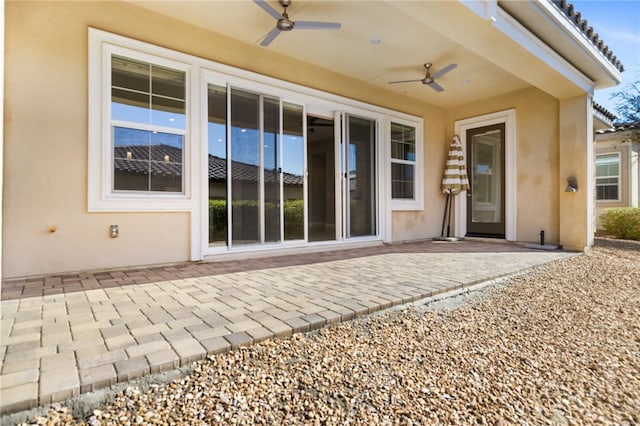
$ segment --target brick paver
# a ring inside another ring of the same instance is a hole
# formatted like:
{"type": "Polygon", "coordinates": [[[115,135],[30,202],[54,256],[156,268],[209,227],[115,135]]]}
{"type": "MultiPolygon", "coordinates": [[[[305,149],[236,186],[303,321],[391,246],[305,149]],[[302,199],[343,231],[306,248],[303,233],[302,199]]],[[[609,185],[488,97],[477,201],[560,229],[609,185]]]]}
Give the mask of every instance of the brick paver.
{"type": "Polygon", "coordinates": [[[188,263],[161,268],[85,273],[6,281],[2,284],[0,397],[2,414],[28,409],[38,404],[55,402],[113,384],[187,365],[210,354],[220,353],[267,339],[315,329],[400,304],[418,300],[432,295],[515,273],[572,254],[563,252],[535,251],[516,245],[466,241],[449,244],[430,242],[380,246],[331,252],[212,263],[188,263]]]}

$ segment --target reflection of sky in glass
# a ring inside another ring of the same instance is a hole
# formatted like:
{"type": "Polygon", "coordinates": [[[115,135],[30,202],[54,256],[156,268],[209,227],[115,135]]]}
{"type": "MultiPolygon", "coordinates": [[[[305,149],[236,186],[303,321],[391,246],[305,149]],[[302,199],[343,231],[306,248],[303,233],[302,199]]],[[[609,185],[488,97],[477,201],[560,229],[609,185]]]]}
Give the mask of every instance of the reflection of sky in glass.
{"type": "Polygon", "coordinates": [[[151,145],[166,145],[180,149],[182,149],[183,141],[183,136],[179,135],[163,133],[156,132],[152,132],[151,139],[151,145]]]}
{"type": "Polygon", "coordinates": [[[286,135],[285,133],[283,143],[284,143],[283,150],[283,168],[284,172],[300,176],[303,176],[304,160],[304,149],[303,138],[298,136],[286,135]]]}
{"type": "Polygon", "coordinates": [[[258,136],[258,130],[233,127],[231,130],[231,160],[253,165],[259,165],[258,136]]]}
{"type": "Polygon", "coordinates": [[[186,119],[185,114],[180,114],[154,109],[156,110],[115,102],[111,102],[111,112],[113,120],[118,120],[146,124],[151,124],[170,128],[181,129],[186,129],[186,119]]]}
{"type": "Polygon", "coordinates": [[[226,158],[226,126],[223,124],[213,123],[209,122],[208,125],[208,150],[209,154],[221,158],[226,158]]]}
{"type": "Polygon", "coordinates": [[[350,144],[349,147],[349,172],[355,172],[356,170],[356,145],[354,144],[350,144]]]}
{"type": "Polygon", "coordinates": [[[157,145],[166,145],[181,149],[182,149],[183,140],[183,136],[179,135],[141,130],[118,127],[114,127],[114,145],[116,146],[157,145]]]}
{"type": "Polygon", "coordinates": [[[264,133],[264,164],[265,170],[271,170],[279,168],[278,158],[279,159],[278,151],[279,151],[278,137],[273,133],[264,133]]]}
{"type": "Polygon", "coordinates": [[[141,130],[116,127],[114,129],[114,146],[127,146],[144,145],[148,145],[149,141],[149,132],[141,130]]]}
{"type": "MultiPolygon", "coordinates": [[[[283,157],[281,161],[277,161],[279,149],[274,133],[266,133],[265,137],[264,158],[265,169],[270,169],[282,167],[284,172],[302,176],[304,167],[304,146],[302,136],[284,135],[283,157]]],[[[258,152],[253,148],[257,146],[258,131],[254,129],[247,129],[233,128],[232,133],[232,160],[258,166],[259,162],[258,152]]],[[[225,124],[208,123],[208,154],[221,158],[226,158],[226,128],[225,124]]]]}

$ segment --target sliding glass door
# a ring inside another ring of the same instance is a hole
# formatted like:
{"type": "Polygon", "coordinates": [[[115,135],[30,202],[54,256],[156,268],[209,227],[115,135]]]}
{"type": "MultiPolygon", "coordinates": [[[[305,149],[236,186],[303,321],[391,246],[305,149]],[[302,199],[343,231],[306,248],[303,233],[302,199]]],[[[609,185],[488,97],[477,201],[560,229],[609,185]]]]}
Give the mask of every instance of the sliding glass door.
{"type": "Polygon", "coordinates": [[[208,133],[209,231],[209,246],[225,245],[230,246],[271,243],[305,239],[304,165],[303,106],[283,102],[279,99],[248,91],[208,84],[208,133]]]}
{"type": "Polygon", "coordinates": [[[282,244],[294,241],[311,242],[315,241],[346,240],[358,237],[374,237],[378,234],[377,161],[377,122],[371,119],[347,114],[337,114],[334,119],[306,116],[303,106],[259,93],[221,85],[207,84],[208,190],[208,247],[239,247],[253,245],[282,244]]]}

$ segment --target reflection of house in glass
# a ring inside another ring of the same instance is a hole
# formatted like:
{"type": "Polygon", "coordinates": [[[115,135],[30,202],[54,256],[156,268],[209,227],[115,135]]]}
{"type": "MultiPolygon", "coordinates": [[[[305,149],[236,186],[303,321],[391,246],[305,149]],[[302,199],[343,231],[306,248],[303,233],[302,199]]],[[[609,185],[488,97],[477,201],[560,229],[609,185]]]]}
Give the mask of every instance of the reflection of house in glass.
{"type": "Polygon", "coordinates": [[[114,190],[120,190],[182,192],[182,178],[183,172],[182,168],[183,160],[182,149],[164,144],[156,145],[123,145],[114,147],[114,190]]]}
{"type": "MultiPolygon", "coordinates": [[[[166,191],[173,191],[169,188],[180,188],[182,180],[182,167],[183,157],[182,150],[176,147],[163,145],[139,145],[119,146],[114,148],[114,171],[115,189],[122,188],[141,190],[147,190],[151,179],[153,191],[160,186],[166,191]]],[[[226,199],[227,165],[227,160],[209,154],[209,165],[208,170],[210,199],[226,199]]],[[[240,162],[232,161],[231,165],[232,173],[232,182],[257,182],[259,178],[259,166],[240,162]]],[[[284,199],[302,199],[303,193],[303,176],[284,172],[282,175],[283,183],[284,199]]],[[[269,184],[275,184],[279,182],[279,170],[264,170],[264,183],[269,184]]],[[[241,189],[243,185],[238,185],[237,190],[241,189]]]]}
{"type": "MultiPolygon", "coordinates": [[[[231,160],[231,182],[233,197],[233,239],[235,244],[243,244],[256,241],[260,233],[260,211],[262,207],[265,220],[264,232],[266,241],[280,241],[280,207],[284,206],[284,239],[304,239],[304,211],[302,207],[303,193],[303,176],[284,172],[281,179],[279,169],[264,169],[264,201],[261,208],[257,190],[260,179],[260,166],[231,160]],[[280,201],[280,184],[282,178],[283,205],[280,201]]],[[[227,160],[213,155],[208,155],[209,206],[209,244],[228,244],[227,187],[227,160]]]]}
{"type": "MultiPolygon", "coordinates": [[[[222,199],[226,198],[227,166],[227,160],[216,156],[209,155],[209,168],[208,172],[209,182],[209,199],[222,199]]],[[[257,182],[259,179],[259,166],[236,161],[231,161],[232,177],[232,182],[257,182]]],[[[283,174],[283,182],[284,200],[293,199],[303,199],[303,176],[284,172],[283,174]]],[[[265,184],[274,184],[279,182],[279,174],[278,170],[270,170],[265,168],[264,173],[264,180],[265,184]]],[[[241,191],[244,185],[235,185],[234,191],[241,191]]],[[[243,199],[242,195],[236,194],[233,199],[243,199]]]]}

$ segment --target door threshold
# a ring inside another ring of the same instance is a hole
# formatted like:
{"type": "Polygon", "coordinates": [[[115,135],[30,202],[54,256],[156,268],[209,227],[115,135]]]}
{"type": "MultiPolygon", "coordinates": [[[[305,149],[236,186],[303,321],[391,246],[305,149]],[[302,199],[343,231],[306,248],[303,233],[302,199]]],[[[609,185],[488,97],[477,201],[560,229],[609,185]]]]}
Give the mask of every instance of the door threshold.
{"type": "Polygon", "coordinates": [[[207,263],[228,261],[235,260],[244,260],[271,257],[287,256],[332,251],[348,250],[383,245],[383,240],[369,240],[367,241],[352,241],[348,242],[342,241],[316,242],[299,245],[284,247],[266,247],[244,248],[240,250],[208,254],[204,256],[201,262],[207,263]]]}
{"type": "Polygon", "coordinates": [[[466,235],[465,240],[472,241],[484,242],[493,243],[515,243],[514,241],[510,241],[503,238],[482,237],[474,236],[467,236],[466,235]]]}

